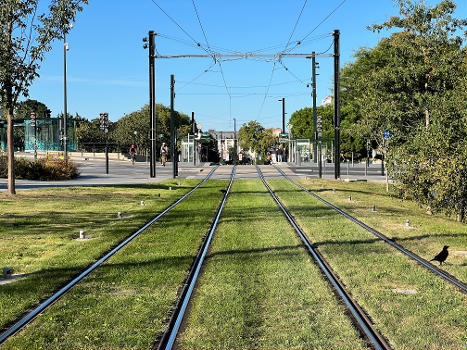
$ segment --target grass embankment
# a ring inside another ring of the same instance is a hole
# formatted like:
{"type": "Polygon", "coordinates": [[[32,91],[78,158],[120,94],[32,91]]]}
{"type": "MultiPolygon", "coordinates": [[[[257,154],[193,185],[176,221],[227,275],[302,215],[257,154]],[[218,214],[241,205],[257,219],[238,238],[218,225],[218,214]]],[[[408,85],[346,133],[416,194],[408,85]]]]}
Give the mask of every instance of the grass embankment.
{"type": "Polygon", "coordinates": [[[0,285],[0,329],[18,317],[92,262],[99,256],[138,228],[199,182],[191,180],[182,182],[180,187],[173,181],[153,185],[89,188],[65,188],[22,191],[13,197],[0,193],[0,267],[11,266],[14,274],[26,274],[12,283],[0,285]],[[82,241],[76,240],[81,229],[93,239],[82,241]],[[123,219],[117,219],[118,211],[123,212],[123,219]],[[145,207],[140,204],[141,200],[145,200],[145,207]]]}
{"type": "MultiPolygon", "coordinates": [[[[388,339],[395,349],[464,349],[467,342],[466,327],[467,297],[455,287],[425,269],[371,234],[286,181],[270,180],[270,184],[310,238],[323,254],[359,303],[366,309],[378,328],[388,339]],[[402,294],[400,289],[416,291],[415,294],[402,294]]],[[[379,218],[384,222],[384,215],[379,218]]]]}
{"type": "Polygon", "coordinates": [[[352,325],[342,306],[304,248],[301,242],[260,180],[235,181],[221,218],[220,224],[214,237],[185,326],[176,346],[181,349],[362,349],[367,346],[352,325]]]}
{"type": "MultiPolygon", "coordinates": [[[[312,181],[308,180],[301,182],[304,186],[315,191],[318,195],[337,206],[389,237],[399,244],[427,260],[431,259],[440,252],[444,245],[448,245],[450,253],[447,260],[441,268],[467,284],[467,258],[465,254],[467,249],[467,226],[441,215],[429,215],[413,201],[399,199],[387,192],[384,185],[380,184],[359,182],[347,183],[336,181],[312,181]],[[375,204],[377,212],[373,213],[369,209],[375,204]],[[408,218],[412,227],[406,227],[405,223],[408,218]],[[353,201],[348,200],[350,194],[353,201]]],[[[439,265],[435,260],[434,264],[439,265]]]]}
{"type": "Polygon", "coordinates": [[[177,297],[177,292],[189,269],[203,237],[207,231],[222,196],[220,190],[226,187],[227,181],[209,181],[145,232],[125,247],[93,273],[87,277],[58,302],[20,333],[5,343],[5,349],[150,349],[158,334],[162,333],[166,320],[177,297]]]}

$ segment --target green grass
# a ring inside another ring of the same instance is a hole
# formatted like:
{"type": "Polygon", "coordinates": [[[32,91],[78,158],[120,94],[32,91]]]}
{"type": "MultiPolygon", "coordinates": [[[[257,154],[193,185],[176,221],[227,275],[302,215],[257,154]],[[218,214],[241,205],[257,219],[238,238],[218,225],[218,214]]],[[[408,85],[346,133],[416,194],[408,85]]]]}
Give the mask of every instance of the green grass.
{"type": "Polygon", "coordinates": [[[136,186],[49,189],[25,191],[21,191],[14,198],[0,193],[0,267],[9,266],[13,268],[13,272],[26,275],[13,283],[0,285],[0,329],[36,305],[42,299],[79,272],[106,251],[138,228],[199,182],[198,181],[183,181],[179,187],[174,180],[159,184],[136,186]],[[94,238],[84,241],[77,241],[80,228],[94,238]],[[117,219],[118,210],[125,216],[122,220],[117,219]],[[145,201],[145,206],[140,205],[141,200],[145,201]]]}
{"type": "Polygon", "coordinates": [[[76,286],[65,296],[20,333],[6,342],[3,348],[10,349],[149,349],[156,339],[166,328],[166,321],[177,298],[177,292],[189,269],[203,237],[208,229],[222,196],[220,190],[226,187],[227,181],[209,181],[145,232],[129,244],[102,266],[76,286]]]}
{"type": "MultiPolygon", "coordinates": [[[[338,181],[312,181],[308,180],[301,183],[306,187],[316,191],[318,195],[339,207],[392,239],[399,244],[427,260],[431,259],[440,252],[444,245],[448,245],[450,253],[448,258],[441,268],[467,284],[467,257],[456,251],[467,251],[467,226],[442,215],[429,215],[413,201],[399,199],[386,192],[385,185],[381,184],[359,182],[355,183],[346,183],[338,181]],[[410,220],[412,228],[405,227],[406,218],[410,220]],[[370,209],[372,205],[376,205],[377,213],[372,213],[370,209]],[[352,201],[347,200],[350,194],[352,197],[352,201]],[[322,189],[322,185],[326,186],[322,189]]],[[[438,266],[438,262],[433,262],[438,266]]]]}
{"type": "Polygon", "coordinates": [[[352,325],[342,306],[304,248],[301,242],[260,180],[246,181],[235,181],[223,213],[202,273],[183,332],[179,336],[176,346],[180,349],[365,349],[366,345],[352,325]]]}
{"type": "Polygon", "coordinates": [[[270,184],[310,238],[323,254],[359,303],[366,309],[380,331],[390,342],[394,349],[463,349],[467,343],[466,329],[467,297],[455,287],[425,269],[380,240],[375,239],[373,235],[332,210],[288,182],[281,180],[270,180],[270,184]],[[419,294],[409,295],[393,292],[396,288],[417,290],[419,294]]]}

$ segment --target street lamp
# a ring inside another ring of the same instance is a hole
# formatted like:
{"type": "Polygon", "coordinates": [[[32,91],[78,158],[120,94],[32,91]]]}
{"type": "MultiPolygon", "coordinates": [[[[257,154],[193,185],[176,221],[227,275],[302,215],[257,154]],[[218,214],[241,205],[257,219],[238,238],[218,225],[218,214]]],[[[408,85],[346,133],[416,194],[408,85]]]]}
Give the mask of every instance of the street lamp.
{"type": "MultiPolygon", "coordinates": [[[[66,53],[69,49],[68,43],[66,41],[66,34],[64,31],[64,114],[63,118],[64,124],[63,129],[64,127],[63,134],[63,141],[64,157],[65,161],[68,161],[67,144],[67,85],[66,80],[67,70],[66,53]]],[[[70,29],[73,28],[73,24],[69,22],[68,26],[70,29]]]]}

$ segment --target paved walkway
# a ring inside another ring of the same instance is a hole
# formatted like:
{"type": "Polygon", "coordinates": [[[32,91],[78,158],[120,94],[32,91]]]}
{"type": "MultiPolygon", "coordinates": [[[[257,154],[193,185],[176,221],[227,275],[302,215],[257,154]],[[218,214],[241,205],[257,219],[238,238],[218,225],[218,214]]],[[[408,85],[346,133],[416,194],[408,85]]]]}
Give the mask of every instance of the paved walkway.
{"type": "MultiPolygon", "coordinates": [[[[158,163],[156,166],[156,178],[149,177],[149,163],[138,162],[133,165],[129,161],[115,160],[109,162],[109,174],[105,174],[105,160],[93,159],[88,160],[80,159],[72,159],[79,165],[81,174],[78,178],[71,180],[58,181],[16,180],[16,186],[17,190],[22,190],[55,187],[84,186],[119,185],[132,184],[141,184],[161,182],[172,178],[172,164],[168,162],[164,168],[158,163]]],[[[378,174],[375,166],[367,177],[364,174],[364,167],[360,165],[349,170],[349,176],[345,166],[341,166],[341,179],[346,180],[362,180],[384,182],[386,178],[378,174]]],[[[194,167],[192,164],[179,163],[179,178],[200,179],[205,178],[211,167],[209,163],[203,163],[194,167]]],[[[311,165],[297,166],[281,162],[280,166],[290,175],[296,178],[318,178],[318,171],[311,165]]],[[[255,170],[255,166],[239,166],[237,170],[238,178],[256,178],[255,170]]],[[[214,179],[228,179],[231,171],[231,166],[221,166],[215,173],[214,179]]],[[[333,167],[328,165],[325,173],[323,179],[334,179],[333,167]]],[[[7,192],[7,179],[0,179],[0,192],[7,192]]],[[[271,177],[277,171],[271,166],[263,166],[262,169],[271,167],[271,177]]]]}

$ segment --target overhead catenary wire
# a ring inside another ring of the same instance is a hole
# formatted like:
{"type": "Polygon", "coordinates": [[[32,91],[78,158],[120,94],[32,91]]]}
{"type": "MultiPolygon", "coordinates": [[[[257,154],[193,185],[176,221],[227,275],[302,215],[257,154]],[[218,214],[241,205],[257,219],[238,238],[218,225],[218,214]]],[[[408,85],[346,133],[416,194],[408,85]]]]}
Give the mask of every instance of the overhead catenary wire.
{"type": "Polygon", "coordinates": [[[298,24],[308,0],[305,0],[302,7],[298,17],[296,21],[292,31],[286,44],[283,50],[286,50],[294,34],[298,24]]]}
{"type": "Polygon", "coordinates": [[[296,47],[300,45],[299,43],[303,42],[307,38],[329,18],[347,1],[345,0],[343,0],[329,13],[308,33],[300,40],[298,41],[296,45],[288,49],[287,52],[289,52],[296,48],[296,47]]]}

